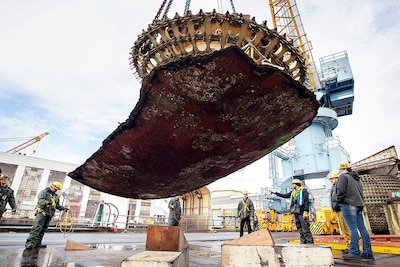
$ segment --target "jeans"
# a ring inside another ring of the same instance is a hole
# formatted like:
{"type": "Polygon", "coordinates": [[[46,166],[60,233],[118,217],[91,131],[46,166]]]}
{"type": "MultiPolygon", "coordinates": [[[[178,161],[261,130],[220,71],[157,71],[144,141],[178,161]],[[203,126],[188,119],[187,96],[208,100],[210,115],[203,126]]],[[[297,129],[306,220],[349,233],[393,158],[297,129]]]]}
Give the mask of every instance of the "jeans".
{"type": "Polygon", "coordinates": [[[344,204],[340,206],[343,216],[348,227],[350,231],[350,247],[349,254],[350,254],[356,257],[361,257],[359,246],[359,238],[358,231],[360,232],[362,240],[362,246],[363,250],[362,255],[366,257],[373,257],[372,251],[370,237],[368,232],[365,226],[364,221],[362,215],[363,207],[358,207],[347,204],[344,204]]]}

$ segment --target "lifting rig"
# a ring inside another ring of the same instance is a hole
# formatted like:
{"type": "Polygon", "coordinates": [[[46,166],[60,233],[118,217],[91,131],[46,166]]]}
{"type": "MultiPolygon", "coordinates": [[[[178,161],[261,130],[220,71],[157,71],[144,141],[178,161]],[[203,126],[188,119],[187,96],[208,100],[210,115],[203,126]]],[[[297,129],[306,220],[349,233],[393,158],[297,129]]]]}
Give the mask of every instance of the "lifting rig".
{"type": "Polygon", "coordinates": [[[266,155],[309,126],[316,114],[319,104],[313,92],[303,85],[307,74],[303,56],[291,41],[278,34],[276,30],[267,28],[266,23],[258,24],[255,19],[237,12],[221,14],[215,11],[193,14],[189,9],[190,1],[186,1],[184,16],[177,14],[171,19],[166,16],[172,1],[165,0],[149,28],[140,34],[132,47],[130,63],[135,75],[142,80],[141,95],[138,103],[127,120],[105,139],[101,148],[97,151],[82,165],[68,175],[72,178],[95,189],[130,198],[162,198],[195,190],[242,168],[266,155]],[[115,183],[115,177],[122,181],[109,189],[110,182],[115,183]],[[127,192],[126,188],[130,183],[134,189],[127,192]]]}

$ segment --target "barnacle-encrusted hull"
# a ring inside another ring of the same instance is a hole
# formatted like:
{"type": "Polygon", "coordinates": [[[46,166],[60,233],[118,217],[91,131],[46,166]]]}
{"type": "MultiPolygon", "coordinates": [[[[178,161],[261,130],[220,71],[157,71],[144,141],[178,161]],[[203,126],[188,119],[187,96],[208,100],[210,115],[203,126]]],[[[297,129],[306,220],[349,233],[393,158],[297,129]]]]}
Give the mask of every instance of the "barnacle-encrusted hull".
{"type": "Polygon", "coordinates": [[[159,66],[144,78],[139,101],[127,120],[118,127],[103,143],[102,147],[96,152],[81,166],[69,174],[69,176],[95,189],[120,196],[132,198],[162,198],[185,193],[213,182],[261,158],[293,137],[310,125],[317,112],[318,104],[313,93],[308,90],[291,76],[274,67],[266,65],[258,65],[245,54],[242,49],[233,46],[228,48],[208,54],[191,56],[159,66]]]}

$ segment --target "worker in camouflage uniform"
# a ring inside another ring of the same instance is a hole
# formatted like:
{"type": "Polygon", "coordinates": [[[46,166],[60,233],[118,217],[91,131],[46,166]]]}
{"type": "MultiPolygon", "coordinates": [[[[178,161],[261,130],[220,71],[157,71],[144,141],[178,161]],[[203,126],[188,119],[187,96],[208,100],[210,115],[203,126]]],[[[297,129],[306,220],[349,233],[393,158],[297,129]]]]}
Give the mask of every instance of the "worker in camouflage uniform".
{"type": "Polygon", "coordinates": [[[62,186],[60,182],[53,182],[50,187],[48,187],[40,192],[38,196],[37,207],[36,205],[35,216],[36,216],[32,227],[28,237],[25,244],[26,249],[39,248],[43,248],[47,246],[41,244],[44,234],[47,230],[50,222],[55,213],[56,209],[61,211],[63,210],[68,211],[69,209],[60,205],[58,195],[57,197],[56,191],[61,190],[62,186]]]}
{"type": "Polygon", "coordinates": [[[240,237],[244,236],[243,235],[244,226],[246,223],[247,227],[248,233],[249,234],[252,232],[251,221],[254,217],[254,206],[252,201],[248,197],[248,191],[244,189],[243,194],[243,198],[238,204],[237,213],[237,217],[241,218],[240,219],[240,237]]]}
{"type": "Polygon", "coordinates": [[[14,196],[14,191],[8,186],[7,182],[9,179],[9,177],[5,175],[1,174],[1,169],[0,172],[0,219],[6,210],[6,206],[8,202],[11,208],[13,213],[15,212],[17,207],[14,196]]]}

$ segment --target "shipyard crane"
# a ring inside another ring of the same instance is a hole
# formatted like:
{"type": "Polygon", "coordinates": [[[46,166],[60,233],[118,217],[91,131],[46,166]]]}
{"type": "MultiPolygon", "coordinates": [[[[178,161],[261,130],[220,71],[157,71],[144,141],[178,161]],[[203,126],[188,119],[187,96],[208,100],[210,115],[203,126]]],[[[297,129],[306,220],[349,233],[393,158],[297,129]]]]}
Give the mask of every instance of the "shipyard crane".
{"type": "MultiPolygon", "coordinates": [[[[318,112],[311,125],[301,133],[295,137],[282,147],[268,154],[269,164],[269,177],[273,182],[273,190],[290,190],[290,183],[293,178],[298,178],[302,180],[324,178],[342,161],[350,161],[350,156],[341,145],[339,140],[333,137],[332,132],[338,125],[338,117],[352,114],[352,109],[354,98],[354,81],[346,51],[320,58],[320,72],[317,71],[311,51],[312,46],[306,35],[295,0],[269,0],[270,9],[273,25],[279,34],[284,36],[293,43],[303,56],[307,70],[306,78],[304,85],[315,94],[320,104],[318,112]],[[278,158],[282,161],[283,178],[278,179],[277,162],[278,158]]],[[[268,196],[264,201],[269,207],[282,212],[286,209],[283,200],[268,196]]],[[[264,188],[264,194],[268,194],[268,189],[264,188]]],[[[330,188],[329,183],[325,188],[330,188]]]]}
{"type": "MultiPolygon", "coordinates": [[[[17,146],[5,152],[14,154],[36,143],[43,139],[45,136],[49,134],[49,132],[45,132],[17,146]]],[[[33,150],[33,153],[37,152],[35,151],[37,150],[33,150]]]]}
{"type": "Polygon", "coordinates": [[[277,30],[280,35],[284,35],[293,42],[293,43],[300,51],[305,61],[307,68],[307,79],[305,83],[306,87],[313,91],[319,87],[320,83],[317,71],[311,51],[312,49],[312,44],[308,39],[303,26],[295,0],[269,0],[270,9],[272,18],[273,25],[277,30]]]}
{"type": "Polygon", "coordinates": [[[327,107],[332,109],[336,112],[338,117],[352,114],[352,110],[354,98],[354,80],[348,60],[348,56],[346,51],[340,52],[320,58],[320,71],[318,71],[311,51],[313,48],[311,43],[308,39],[305,31],[303,25],[297,5],[296,0],[269,0],[270,9],[273,25],[280,35],[286,36],[302,54],[307,70],[306,78],[304,85],[316,94],[317,98],[320,102],[320,107],[327,107]]]}

